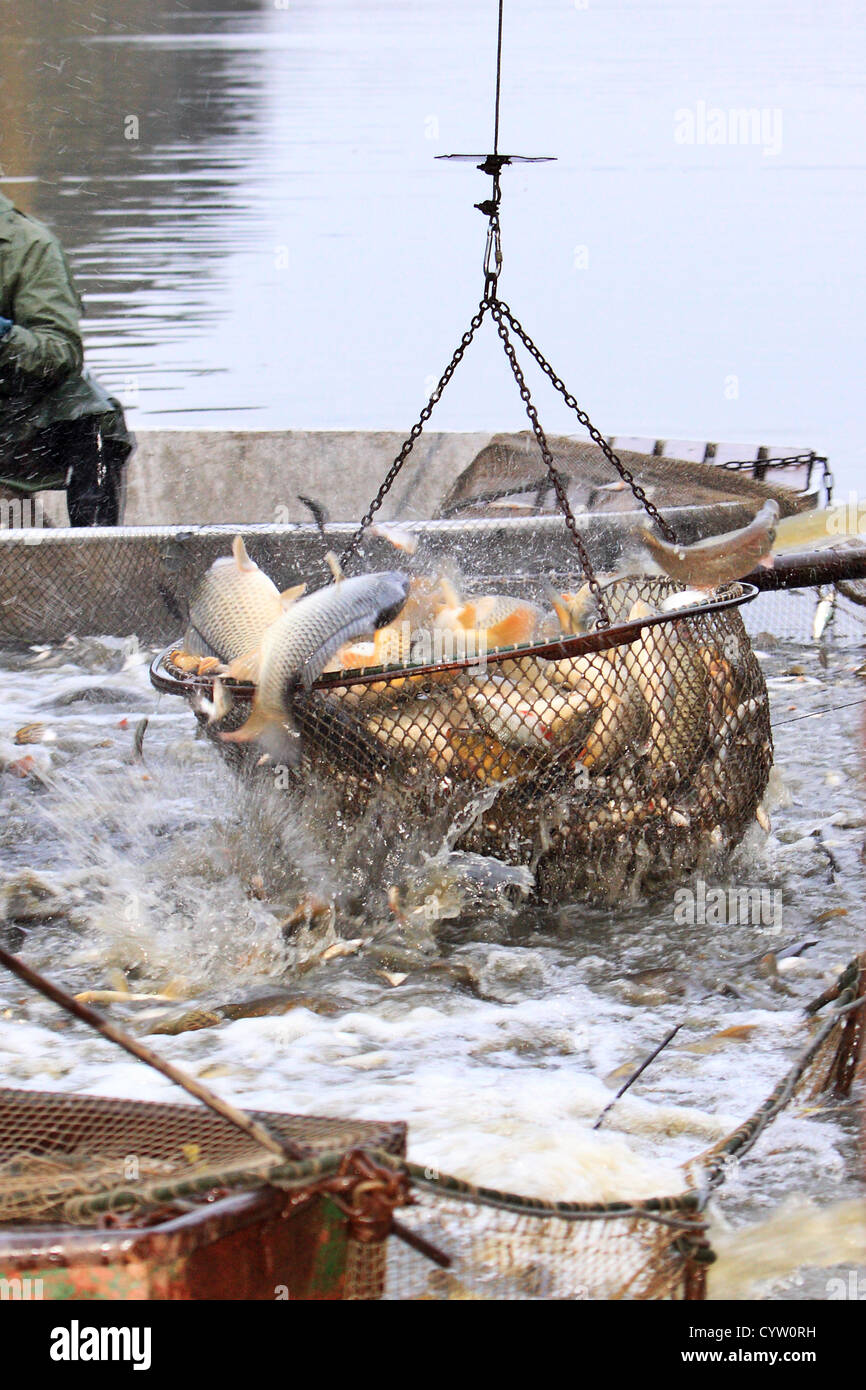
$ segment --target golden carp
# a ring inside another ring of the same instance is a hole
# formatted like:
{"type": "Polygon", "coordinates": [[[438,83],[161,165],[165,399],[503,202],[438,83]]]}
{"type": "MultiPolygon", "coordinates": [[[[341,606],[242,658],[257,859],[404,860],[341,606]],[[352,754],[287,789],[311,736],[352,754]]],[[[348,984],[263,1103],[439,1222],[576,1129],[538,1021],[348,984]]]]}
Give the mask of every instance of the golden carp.
{"type": "Polygon", "coordinates": [[[702,588],[711,588],[743,577],[759,564],[772,565],[769,555],[773,547],[779,516],[779,508],[776,500],[768,499],[748,525],[737,530],[708,538],[691,545],[671,544],[658,538],[646,528],[641,529],[640,538],[663,571],[671,577],[685,584],[702,588]]]}
{"type": "Polygon", "coordinates": [[[583,635],[589,631],[597,615],[596,600],[587,581],[576,593],[562,592],[549,588],[548,594],[562,632],[567,635],[583,635]]]}
{"type": "Polygon", "coordinates": [[[343,580],[297,601],[267,629],[261,642],[258,685],[250,717],[240,729],[220,735],[227,742],[259,741],[268,753],[294,764],[299,756],[299,740],[292,716],[292,704],[300,687],[309,689],[341,646],[390,622],[401,610],[408,594],[408,577],[398,572],[382,572],[343,580]]]}
{"type": "Polygon", "coordinates": [[[537,770],[536,760],[527,750],[503,745],[491,734],[476,730],[456,729],[447,734],[453,757],[449,770],[455,773],[461,773],[486,784],[502,782],[537,770]]]}
{"type": "Polygon", "coordinates": [[[436,611],[433,617],[433,629],[453,632],[457,639],[454,656],[483,656],[485,652],[528,642],[533,639],[543,616],[541,608],[530,601],[517,599],[509,595],[487,595],[463,599],[446,579],[441,584],[446,603],[436,611]],[[456,651],[458,644],[464,649],[456,651]]]}

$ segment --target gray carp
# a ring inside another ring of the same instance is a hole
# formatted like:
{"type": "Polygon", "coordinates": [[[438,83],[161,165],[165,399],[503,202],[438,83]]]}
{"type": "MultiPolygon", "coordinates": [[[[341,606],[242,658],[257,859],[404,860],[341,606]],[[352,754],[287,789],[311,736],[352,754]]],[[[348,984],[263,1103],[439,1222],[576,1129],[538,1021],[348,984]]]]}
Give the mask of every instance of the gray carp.
{"type": "Polygon", "coordinates": [[[271,756],[296,764],[300,753],[300,743],[292,712],[294,699],[300,687],[309,689],[342,646],[391,622],[403,608],[409,592],[409,577],[399,572],[381,572],[343,580],[297,601],[264,633],[259,651],[257,688],[250,716],[241,728],[221,735],[226,742],[258,741],[271,756]]]}

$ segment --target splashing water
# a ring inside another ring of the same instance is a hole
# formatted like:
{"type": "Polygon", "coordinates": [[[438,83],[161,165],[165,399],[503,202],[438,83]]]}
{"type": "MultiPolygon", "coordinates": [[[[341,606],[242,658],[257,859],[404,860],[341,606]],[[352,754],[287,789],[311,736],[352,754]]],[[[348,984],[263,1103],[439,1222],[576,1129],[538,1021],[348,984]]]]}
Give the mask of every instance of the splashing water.
{"type": "MultiPolygon", "coordinates": [[[[134,1032],[155,1032],[165,1053],[246,1106],[409,1121],[412,1156],[470,1178],[539,1195],[579,1199],[655,1195],[683,1187],[682,1164],[741,1120],[764,1098],[804,1039],[801,1006],[827,984],[860,944],[860,844],[863,837],[862,776],[853,739],[856,707],[820,721],[780,721],[853,698],[861,686],[850,659],[840,655],[826,671],[808,654],[780,649],[764,657],[778,724],[773,834],[752,833],[727,871],[729,882],[770,886],[782,894],[782,923],[681,924],[668,901],[604,910],[566,903],[546,913],[526,904],[532,874],[458,849],[463,823],[391,828],[375,815],[348,831],[319,787],[292,804],[266,781],[242,784],[196,732],[185,706],[150,690],[146,654],[133,643],[91,639],[0,657],[6,693],[0,748],[5,815],[0,833],[0,933],[30,962],[77,990],[104,993],[103,1006],[134,1032]],[[675,1021],[681,1033],[595,1132],[590,1127],[622,1079],[675,1021]],[[820,722],[823,772],[810,753],[820,722]],[[138,757],[134,735],[149,720],[138,757]]],[[[818,1203],[853,1199],[856,1173],[851,1115],[812,1117],[795,1109],[781,1117],[726,1186],[719,1204],[724,1220],[742,1229],[766,1218],[773,1204],[808,1189],[818,1203]]],[[[0,983],[0,1050],[10,1084],[176,1099],[168,1084],[57,1017],[49,1006],[4,979],[0,983]]],[[[791,1258],[806,1264],[853,1258],[839,1222],[816,1218],[816,1240],[785,1259],[788,1226],[767,1227],[761,1291],[791,1298],[791,1258]]],[[[721,1266],[717,1288],[738,1287],[742,1274],[721,1266]]]]}

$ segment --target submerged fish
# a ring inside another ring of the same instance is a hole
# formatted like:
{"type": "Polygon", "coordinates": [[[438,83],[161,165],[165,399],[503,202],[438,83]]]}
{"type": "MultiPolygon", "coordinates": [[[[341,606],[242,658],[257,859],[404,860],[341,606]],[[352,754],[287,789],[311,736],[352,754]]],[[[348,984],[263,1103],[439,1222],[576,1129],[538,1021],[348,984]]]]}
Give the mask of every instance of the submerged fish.
{"type": "Polygon", "coordinates": [[[687,585],[709,588],[741,578],[761,563],[771,564],[768,558],[773,547],[780,510],[774,499],[768,499],[747,526],[688,545],[670,544],[658,538],[646,528],[641,531],[640,537],[655,560],[669,576],[687,585]]]}
{"type": "Polygon", "coordinates": [[[266,629],[281,616],[283,605],[302,592],[303,586],[281,595],[276,586],[248,556],[242,537],[237,535],[232,543],[232,555],[215,560],[199,583],[190,600],[188,627],[184,637],[183,650],[189,654],[229,662],[246,654],[258,646],[266,629]]]}
{"type": "Polygon", "coordinates": [[[250,717],[240,729],[221,735],[226,742],[259,741],[271,755],[295,764],[299,755],[299,741],[292,714],[293,699],[300,686],[309,689],[341,646],[392,621],[404,606],[409,590],[408,576],[397,572],[382,572],[346,579],[298,601],[267,629],[261,644],[257,690],[250,717]]]}

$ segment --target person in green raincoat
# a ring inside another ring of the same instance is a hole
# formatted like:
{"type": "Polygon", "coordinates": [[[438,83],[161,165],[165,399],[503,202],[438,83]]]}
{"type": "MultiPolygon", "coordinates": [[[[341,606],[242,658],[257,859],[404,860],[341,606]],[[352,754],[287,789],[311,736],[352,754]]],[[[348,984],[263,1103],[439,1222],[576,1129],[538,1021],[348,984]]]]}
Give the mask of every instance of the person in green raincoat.
{"type": "Polygon", "coordinates": [[[79,322],[82,306],[66,257],[56,237],[46,227],[17,208],[0,193],[0,483],[8,494],[25,496],[44,488],[65,488],[71,525],[116,525],[121,521],[126,463],[133,446],[119,402],[109,396],[83,368],[83,351],[79,322]]]}

